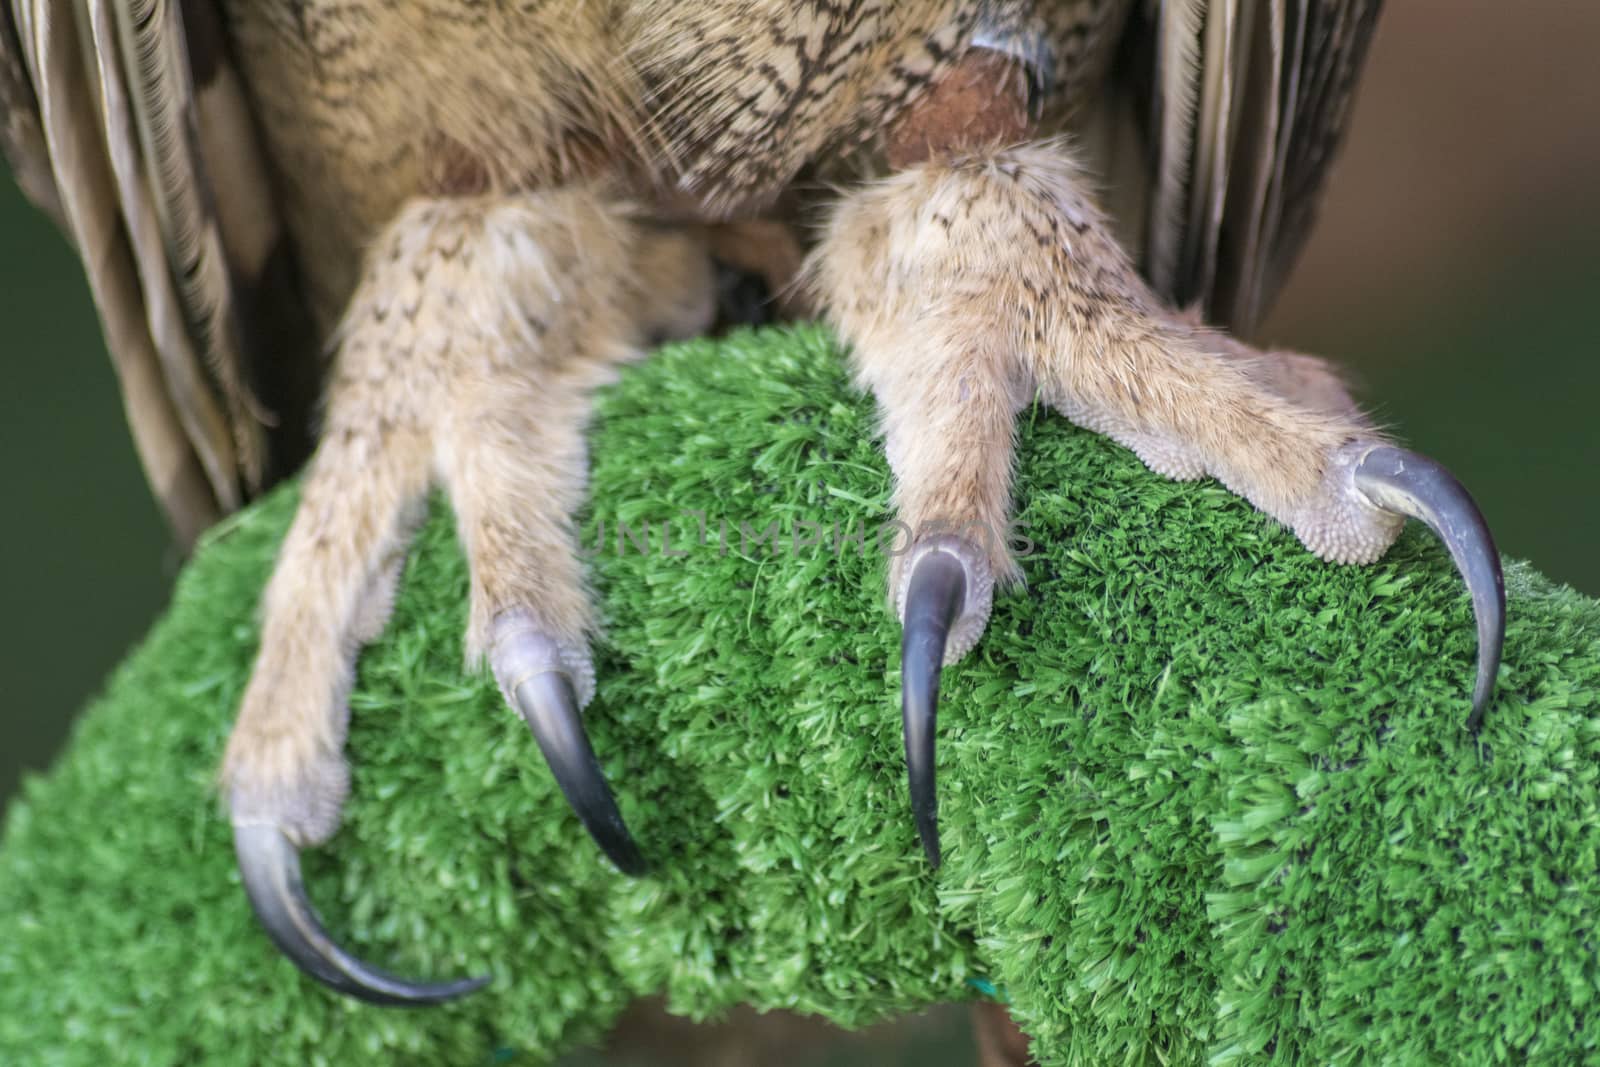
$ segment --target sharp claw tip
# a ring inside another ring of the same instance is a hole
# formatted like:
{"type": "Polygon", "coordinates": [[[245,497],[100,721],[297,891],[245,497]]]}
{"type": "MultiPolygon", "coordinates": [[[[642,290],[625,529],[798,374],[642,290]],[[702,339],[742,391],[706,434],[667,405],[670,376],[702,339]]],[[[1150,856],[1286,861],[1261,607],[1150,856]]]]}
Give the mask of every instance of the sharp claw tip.
{"type": "Polygon", "coordinates": [[[265,822],[237,820],[234,825],[235,849],[243,887],[260,924],[279,949],[304,972],[338,992],[375,1004],[394,1006],[416,1006],[441,1003],[475,991],[488,983],[489,975],[436,983],[417,983],[382,972],[344,951],[323,927],[303,888],[298,851],[280,827],[265,822]]]}
{"type": "Polygon", "coordinates": [[[531,730],[560,789],[597,846],[624,873],[637,878],[648,872],[648,866],[621,815],[583,726],[572,681],[561,671],[544,671],[525,680],[512,691],[515,705],[531,730]]]}
{"type": "Polygon", "coordinates": [[[631,837],[625,837],[625,844],[614,843],[602,848],[606,855],[622,873],[631,877],[642,877],[650,873],[650,865],[631,837]]]}
{"type": "Polygon", "coordinates": [[[1469,732],[1475,735],[1481,733],[1488,708],[1492,702],[1494,693],[1494,687],[1492,677],[1485,679],[1481,679],[1476,687],[1472,710],[1466,724],[1469,732]]]}
{"type": "Polygon", "coordinates": [[[937,869],[941,862],[941,841],[937,813],[937,803],[932,782],[912,775],[913,815],[918,837],[925,855],[932,868],[937,869]]]}
{"type": "Polygon", "coordinates": [[[1428,457],[1388,446],[1368,450],[1355,469],[1356,485],[1377,507],[1424,521],[1444,543],[1466,585],[1472,601],[1479,642],[1478,672],[1467,729],[1476,734],[1481,728],[1487,708],[1492,700],[1505,634],[1505,603],[1504,582],[1498,552],[1487,524],[1469,493],[1447,469],[1428,457]]]}

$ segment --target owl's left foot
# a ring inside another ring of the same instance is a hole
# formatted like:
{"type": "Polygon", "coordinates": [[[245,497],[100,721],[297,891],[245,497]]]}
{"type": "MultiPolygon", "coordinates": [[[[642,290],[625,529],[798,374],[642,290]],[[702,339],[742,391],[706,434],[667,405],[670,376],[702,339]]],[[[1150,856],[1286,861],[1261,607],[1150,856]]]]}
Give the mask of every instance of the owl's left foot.
{"type": "Polygon", "coordinates": [[[939,863],[933,739],[940,669],[967,654],[985,630],[995,585],[1021,576],[1008,545],[1014,419],[1037,395],[1076,423],[1130,447],[1153,471],[1184,481],[1210,475],[1288,527],[1317,556],[1340,563],[1371,563],[1388,550],[1409,515],[1428,523],[1446,544],[1472,595],[1478,630],[1477,677],[1468,727],[1476,730],[1492,693],[1504,631],[1504,598],[1499,561],[1490,533],[1469,495],[1441,465],[1391,445],[1358,410],[1325,364],[1306,356],[1255,351],[1161,306],[1112,238],[1059,144],[960,153],[909,167],[887,181],[848,195],[835,212],[809,267],[817,298],[852,350],[856,377],[879,402],[899,519],[914,536],[890,568],[890,593],[903,625],[902,708],[913,811],[929,861],[939,863]]]}

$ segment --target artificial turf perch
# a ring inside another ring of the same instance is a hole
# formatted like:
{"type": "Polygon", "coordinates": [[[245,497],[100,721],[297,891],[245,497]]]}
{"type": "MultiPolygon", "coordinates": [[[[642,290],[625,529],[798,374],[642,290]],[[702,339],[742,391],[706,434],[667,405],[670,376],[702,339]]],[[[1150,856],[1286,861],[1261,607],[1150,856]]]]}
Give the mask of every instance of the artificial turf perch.
{"type": "Polygon", "coordinates": [[[939,748],[943,867],[925,863],[910,819],[898,712],[899,626],[880,596],[887,561],[870,534],[891,512],[871,400],[847,388],[842,360],[821,331],[807,328],[680,344],[628,372],[600,403],[586,541],[607,632],[586,726],[652,874],[624,878],[588,839],[495,683],[461,668],[468,574],[441,502],[410,553],[393,622],[362,658],[351,703],[352,799],[337,837],[304,857],[309,892],[340,941],[404,974],[487,974],[485,989],[442,1007],[399,1013],[332,995],[274,952],[244,904],[213,776],[258,640],[256,602],[297,501],[284,489],[214,529],[178,585],[170,611],[85,715],[60,763],[12,805],[0,854],[0,1063],[479,1063],[512,1050],[533,1063],[600,1036],[632,997],[663,991],[678,1012],[702,1015],[739,1002],[818,1013],[850,1027],[935,1002],[1004,993],[1042,1063],[1584,1062],[1600,1055],[1591,1015],[1600,978],[1600,605],[1512,564],[1504,665],[1481,732],[1470,731],[1473,612],[1444,548],[1419,529],[1372,567],[1330,567],[1221,486],[1166,482],[1118,447],[1039,408],[1022,419],[1017,495],[1027,586],[1003,594],[977,653],[944,673],[939,748]]]}

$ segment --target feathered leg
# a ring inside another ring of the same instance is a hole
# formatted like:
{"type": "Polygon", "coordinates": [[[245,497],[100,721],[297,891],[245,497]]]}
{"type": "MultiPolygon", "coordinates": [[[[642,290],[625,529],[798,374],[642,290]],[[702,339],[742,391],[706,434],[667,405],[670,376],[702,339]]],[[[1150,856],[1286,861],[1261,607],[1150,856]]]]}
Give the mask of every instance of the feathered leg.
{"type": "Polygon", "coordinates": [[[984,630],[995,584],[1017,578],[1008,532],[1013,417],[1036,393],[1072,420],[1132,448],[1151,469],[1181,480],[1210,475],[1289,527],[1319,557],[1343,563],[1371,562],[1389,548],[1408,514],[1425,519],[1442,534],[1467,578],[1479,613],[1480,659],[1472,722],[1480,716],[1492,683],[1504,621],[1498,562],[1486,529],[1463,490],[1437,465],[1391,446],[1323,370],[1306,358],[1260,353],[1194,324],[1160,304],[1116,245],[1064,147],[1050,142],[935,157],[849,195],[837,207],[809,266],[820,305],[852,346],[856,377],[879,401],[900,519],[913,531],[909,549],[891,567],[891,592],[904,626],[902,701],[914,812],[929,860],[939,859],[933,769],[933,728],[940,666],[964,656],[984,630]]]}
{"type": "Polygon", "coordinates": [[[438,1000],[476,987],[473,981],[421,986],[385,975],[344,954],[318,925],[299,883],[297,848],[321,843],[334,832],[349,780],[343,757],[354,656],[384,626],[408,538],[431,484],[441,483],[453,501],[472,573],[468,658],[488,661],[509,702],[528,722],[566,795],[602,848],[629,873],[643,868],[584,735],[577,713],[594,691],[588,645],[593,623],[570,515],[582,500],[586,463],[583,434],[591,393],[650,336],[697,333],[708,322],[715,293],[709,263],[700,247],[678,233],[641,227],[592,190],[573,189],[539,195],[414,202],[377,241],[345,321],[321,444],[304,480],[302,500],[265,596],[261,648],[225,758],[223,776],[245,886],[269,934],[307,971],[345,992],[386,1003],[438,1000]]]}

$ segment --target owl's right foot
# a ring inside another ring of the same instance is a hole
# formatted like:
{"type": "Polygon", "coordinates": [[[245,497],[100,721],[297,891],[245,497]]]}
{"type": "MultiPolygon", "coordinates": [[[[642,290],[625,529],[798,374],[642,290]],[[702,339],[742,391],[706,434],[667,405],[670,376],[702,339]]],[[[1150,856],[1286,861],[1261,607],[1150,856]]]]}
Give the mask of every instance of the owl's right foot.
{"type": "Polygon", "coordinates": [[[387,975],[341,950],[318,921],[301,885],[298,849],[325,842],[336,829],[349,782],[343,751],[355,654],[385,623],[411,531],[435,482],[450,494],[471,571],[471,605],[466,644],[469,663],[488,662],[509,704],[527,721],[561,789],[596,842],[621,870],[636,875],[645,869],[584,733],[579,712],[595,692],[589,648],[592,619],[570,515],[580,503],[587,474],[583,432],[592,392],[651,335],[687,336],[707,326],[716,294],[709,263],[700,247],[678,233],[640,228],[589,190],[566,190],[542,195],[418,202],[405,209],[374,247],[346,320],[319,447],[303,480],[302,499],[265,594],[261,646],[225,756],[223,779],[242,879],[254,910],[275,943],[306,972],[342,992],[377,1003],[416,1004],[448,999],[480,987],[486,978],[422,984],[387,975]]]}

